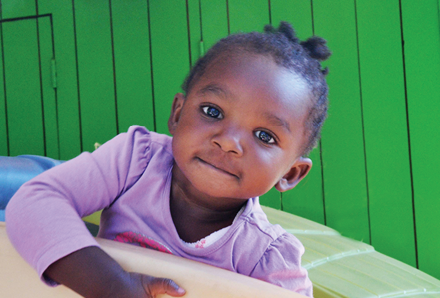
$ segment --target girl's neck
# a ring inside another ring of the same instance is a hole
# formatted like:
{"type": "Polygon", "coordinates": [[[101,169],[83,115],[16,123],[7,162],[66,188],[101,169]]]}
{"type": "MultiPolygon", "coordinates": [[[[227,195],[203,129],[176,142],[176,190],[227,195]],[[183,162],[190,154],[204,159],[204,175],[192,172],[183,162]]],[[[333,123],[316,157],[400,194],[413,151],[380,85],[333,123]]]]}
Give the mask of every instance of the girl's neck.
{"type": "Polygon", "coordinates": [[[175,163],[173,169],[170,196],[170,210],[173,221],[180,238],[184,241],[192,243],[204,238],[212,233],[232,224],[237,214],[244,204],[246,204],[247,200],[243,200],[215,198],[210,198],[196,190],[184,176],[175,163]],[[231,201],[231,205],[226,208],[216,208],[216,203],[220,200],[231,201]],[[212,204],[205,203],[210,201],[212,204]]]}

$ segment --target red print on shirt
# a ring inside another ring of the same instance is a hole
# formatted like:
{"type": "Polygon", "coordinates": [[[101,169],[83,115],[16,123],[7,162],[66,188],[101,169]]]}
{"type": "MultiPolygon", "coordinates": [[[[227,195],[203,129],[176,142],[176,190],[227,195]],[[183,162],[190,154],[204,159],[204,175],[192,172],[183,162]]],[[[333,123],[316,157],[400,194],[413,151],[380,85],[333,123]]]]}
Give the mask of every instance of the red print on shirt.
{"type": "Polygon", "coordinates": [[[131,244],[147,248],[150,248],[155,250],[172,254],[171,250],[164,245],[157,241],[151,238],[138,233],[132,232],[125,232],[118,234],[114,239],[114,240],[119,242],[131,244]]]}

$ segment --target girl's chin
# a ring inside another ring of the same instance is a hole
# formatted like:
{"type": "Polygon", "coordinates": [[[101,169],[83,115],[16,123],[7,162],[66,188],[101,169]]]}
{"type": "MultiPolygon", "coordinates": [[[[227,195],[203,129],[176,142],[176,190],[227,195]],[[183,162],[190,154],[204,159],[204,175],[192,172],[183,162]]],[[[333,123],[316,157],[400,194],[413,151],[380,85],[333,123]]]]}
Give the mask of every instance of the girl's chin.
{"type": "Polygon", "coordinates": [[[214,183],[195,183],[193,185],[197,191],[205,196],[213,199],[216,198],[221,199],[223,202],[225,199],[229,199],[232,201],[238,200],[243,201],[256,196],[256,195],[249,193],[243,192],[243,190],[236,186],[232,186],[225,184],[221,185],[214,183]]]}

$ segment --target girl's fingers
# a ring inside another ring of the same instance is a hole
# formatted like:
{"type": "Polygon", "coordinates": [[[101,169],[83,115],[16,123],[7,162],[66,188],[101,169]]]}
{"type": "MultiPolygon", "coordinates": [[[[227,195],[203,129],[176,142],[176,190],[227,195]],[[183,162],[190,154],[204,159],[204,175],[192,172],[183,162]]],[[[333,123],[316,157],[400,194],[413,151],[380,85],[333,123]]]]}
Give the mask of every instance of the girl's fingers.
{"type": "Polygon", "coordinates": [[[154,297],[159,294],[167,294],[174,297],[178,297],[183,296],[186,292],[185,290],[176,284],[173,280],[164,278],[156,278],[149,276],[143,275],[143,284],[145,289],[150,296],[154,297]]]}

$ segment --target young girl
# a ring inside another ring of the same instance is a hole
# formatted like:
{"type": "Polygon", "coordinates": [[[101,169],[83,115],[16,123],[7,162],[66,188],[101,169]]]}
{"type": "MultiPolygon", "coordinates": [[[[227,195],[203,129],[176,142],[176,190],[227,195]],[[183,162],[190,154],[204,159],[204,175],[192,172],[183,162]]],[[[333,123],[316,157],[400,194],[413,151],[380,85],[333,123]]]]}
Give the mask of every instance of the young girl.
{"type": "Polygon", "coordinates": [[[300,43],[289,24],[282,22],[277,30],[267,25],[264,33],[234,34],[220,41],[193,67],[183,86],[184,93],[175,95],[168,126],[173,138],[135,126],[106,143],[92,153],[85,153],[42,174],[22,186],[7,206],[6,215],[8,235],[18,251],[38,272],[45,282],[52,285],[62,283],[85,297],[153,297],[161,292],[180,297],[186,292],[171,280],[126,272],[110,257],[102,251],[81,220],[85,216],[102,209],[99,237],[135,244],[210,264],[272,283],[312,297],[312,286],[305,269],[301,268],[301,259],[304,249],[299,241],[280,227],[269,223],[259,204],[258,197],[274,186],[281,192],[291,189],[306,176],[312,165],[311,160],[305,157],[315,144],[327,112],[327,86],[319,60],[325,60],[330,54],[323,39],[316,37],[300,43]]]}

